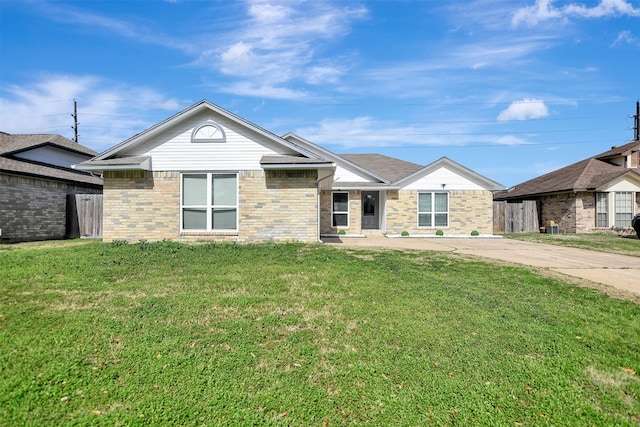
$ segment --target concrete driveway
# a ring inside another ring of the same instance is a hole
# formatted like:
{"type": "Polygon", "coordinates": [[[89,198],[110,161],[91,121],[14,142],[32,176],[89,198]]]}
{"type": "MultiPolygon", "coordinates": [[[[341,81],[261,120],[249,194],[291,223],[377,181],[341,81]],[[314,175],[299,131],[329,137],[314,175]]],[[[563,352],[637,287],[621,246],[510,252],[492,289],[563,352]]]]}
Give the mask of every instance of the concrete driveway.
{"type": "Polygon", "coordinates": [[[470,255],[530,266],[606,286],[599,286],[605,293],[617,296],[629,295],[633,299],[640,302],[640,258],[559,246],[519,241],[501,237],[455,238],[440,237],[418,238],[388,238],[379,234],[365,237],[331,238],[322,239],[325,243],[348,246],[386,247],[386,248],[441,251],[470,255]],[[605,287],[612,287],[608,291],[605,287]]]}

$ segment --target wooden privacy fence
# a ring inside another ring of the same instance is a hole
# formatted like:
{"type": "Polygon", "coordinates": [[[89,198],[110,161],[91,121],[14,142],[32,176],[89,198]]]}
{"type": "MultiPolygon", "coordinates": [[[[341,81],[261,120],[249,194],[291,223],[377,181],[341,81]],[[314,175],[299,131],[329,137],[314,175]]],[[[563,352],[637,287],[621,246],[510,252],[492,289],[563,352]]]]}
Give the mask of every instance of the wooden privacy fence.
{"type": "Polygon", "coordinates": [[[66,238],[102,238],[102,232],[103,200],[103,194],[69,194],[67,197],[67,227],[66,238]]]}
{"type": "Polygon", "coordinates": [[[493,205],[494,234],[538,233],[540,230],[538,207],[537,201],[531,200],[526,200],[519,202],[496,201],[493,205]]]}

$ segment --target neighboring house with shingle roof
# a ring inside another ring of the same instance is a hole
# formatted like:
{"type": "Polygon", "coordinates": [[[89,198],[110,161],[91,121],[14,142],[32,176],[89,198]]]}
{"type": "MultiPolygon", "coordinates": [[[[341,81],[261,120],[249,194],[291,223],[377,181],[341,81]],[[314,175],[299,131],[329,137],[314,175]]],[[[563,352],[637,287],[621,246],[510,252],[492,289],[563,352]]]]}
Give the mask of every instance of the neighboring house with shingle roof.
{"type": "Polygon", "coordinates": [[[276,135],[210,102],[203,100],[89,160],[76,165],[77,169],[100,172],[104,178],[104,209],[103,236],[105,241],[120,239],[131,241],[170,239],[180,241],[295,241],[316,242],[324,235],[338,234],[342,229],[348,235],[364,235],[372,232],[398,236],[405,230],[412,235],[434,235],[439,228],[446,234],[492,233],[492,191],[505,187],[445,158],[424,166],[376,154],[337,155],[294,134],[276,135]]]}
{"type": "Polygon", "coordinates": [[[640,141],[633,141],[560,169],[514,186],[495,195],[495,201],[520,202],[526,200],[536,200],[540,224],[547,224],[552,221],[558,224],[560,232],[575,233],[584,233],[631,227],[631,218],[640,211],[640,141]]]}
{"type": "Polygon", "coordinates": [[[13,135],[0,131],[0,242],[11,242],[56,239],[61,239],[68,235],[67,224],[67,195],[89,193],[94,194],[102,192],[102,179],[89,173],[72,169],[70,165],[93,158],[98,153],[59,135],[48,134],[13,135]]]}

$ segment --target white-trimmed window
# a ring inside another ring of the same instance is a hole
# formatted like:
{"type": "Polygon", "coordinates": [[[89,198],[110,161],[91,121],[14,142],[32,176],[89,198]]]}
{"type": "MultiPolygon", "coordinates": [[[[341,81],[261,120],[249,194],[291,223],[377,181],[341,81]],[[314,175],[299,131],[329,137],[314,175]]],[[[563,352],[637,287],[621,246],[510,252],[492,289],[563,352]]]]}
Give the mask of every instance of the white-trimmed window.
{"type": "Polygon", "coordinates": [[[596,198],[596,227],[603,228],[609,227],[608,213],[609,211],[608,207],[608,203],[609,193],[603,192],[598,192],[595,194],[596,198]]]}
{"type": "Polygon", "coordinates": [[[337,228],[348,228],[349,224],[349,192],[332,192],[332,216],[331,214],[332,221],[332,227],[337,228]]]}
{"type": "Polygon", "coordinates": [[[237,211],[238,189],[237,174],[233,173],[183,173],[181,183],[181,229],[185,231],[234,231],[238,229],[237,218],[237,211]]]}
{"type": "Polygon", "coordinates": [[[212,121],[208,121],[198,126],[192,131],[191,140],[193,142],[226,142],[226,136],[223,128],[218,124],[212,121]]]}
{"type": "Polygon", "coordinates": [[[633,215],[633,192],[615,192],[615,226],[621,228],[631,227],[631,222],[633,215]]]}
{"type": "Polygon", "coordinates": [[[418,192],[418,227],[448,227],[449,211],[449,205],[448,200],[449,196],[447,192],[418,192]]]}

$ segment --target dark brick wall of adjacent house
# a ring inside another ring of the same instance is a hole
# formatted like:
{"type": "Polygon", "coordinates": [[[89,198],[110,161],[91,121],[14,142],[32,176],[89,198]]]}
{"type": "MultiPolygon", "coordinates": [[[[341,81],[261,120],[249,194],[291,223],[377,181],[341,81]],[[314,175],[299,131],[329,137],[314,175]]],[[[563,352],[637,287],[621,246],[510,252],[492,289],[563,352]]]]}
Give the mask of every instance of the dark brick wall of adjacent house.
{"type": "Polygon", "coordinates": [[[0,243],[61,239],[65,238],[67,218],[67,195],[81,193],[102,193],[101,189],[23,176],[0,174],[0,243]]]}

